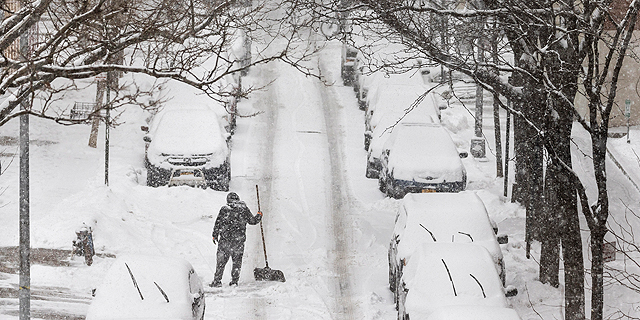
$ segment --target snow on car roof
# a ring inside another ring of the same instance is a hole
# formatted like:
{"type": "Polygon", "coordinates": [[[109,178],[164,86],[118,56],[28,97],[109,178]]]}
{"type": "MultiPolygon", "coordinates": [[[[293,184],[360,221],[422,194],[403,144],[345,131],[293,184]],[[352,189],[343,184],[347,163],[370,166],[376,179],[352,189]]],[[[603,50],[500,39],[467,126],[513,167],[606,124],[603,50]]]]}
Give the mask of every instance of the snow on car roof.
{"type": "Polygon", "coordinates": [[[126,255],[115,260],[105,276],[101,285],[97,288],[95,297],[90,305],[87,316],[87,320],[100,319],[191,319],[192,315],[189,274],[193,268],[187,261],[178,258],[138,255],[126,255]],[[169,301],[168,303],[157,286],[165,292],[169,301]],[[132,274],[140,290],[136,289],[131,274],[132,274]],[[144,299],[139,298],[141,293],[144,299]]]}
{"type": "Polygon", "coordinates": [[[431,314],[427,320],[522,320],[514,309],[488,306],[446,306],[448,307],[439,308],[431,314]]]}
{"type": "Polygon", "coordinates": [[[439,123],[438,116],[439,110],[433,98],[433,93],[425,94],[428,89],[424,86],[398,86],[388,92],[385,90],[376,102],[376,110],[371,118],[371,124],[372,128],[376,128],[378,124],[382,123],[383,119],[388,118],[392,122],[385,125],[388,127],[401,119],[405,122],[428,123],[439,123]]]}
{"type": "Polygon", "coordinates": [[[379,97],[381,92],[386,90],[390,87],[395,87],[395,90],[400,90],[401,87],[411,87],[415,86],[422,87],[425,92],[426,90],[423,78],[417,74],[390,74],[388,75],[381,73],[373,77],[370,81],[365,84],[368,86],[368,91],[367,99],[369,103],[369,108],[375,108],[376,101],[379,97]]]}
{"type": "Polygon", "coordinates": [[[223,150],[227,149],[226,142],[223,136],[217,113],[210,110],[200,110],[189,109],[185,110],[170,110],[163,112],[158,124],[153,134],[151,142],[149,146],[149,153],[184,154],[196,154],[219,153],[223,150]]]}
{"type": "Polygon", "coordinates": [[[420,179],[430,180],[434,182],[455,181],[461,181],[464,168],[455,145],[446,129],[440,126],[432,125],[416,125],[406,124],[396,128],[384,144],[383,150],[390,150],[389,159],[387,164],[389,172],[393,172],[395,179],[408,180],[420,179]]]}
{"type": "Polygon", "coordinates": [[[394,229],[394,235],[398,235],[399,242],[397,246],[398,254],[398,260],[410,257],[421,244],[427,242],[433,242],[434,237],[437,243],[455,242],[460,243],[473,243],[485,247],[493,257],[494,262],[502,258],[502,253],[499,245],[496,240],[484,203],[473,191],[465,191],[458,193],[444,193],[408,194],[403,198],[400,215],[406,213],[406,218],[398,221],[394,229]]]}
{"type": "Polygon", "coordinates": [[[415,101],[415,97],[410,101],[399,101],[395,103],[397,107],[380,113],[376,112],[372,118],[371,122],[373,127],[375,121],[374,118],[380,114],[379,120],[375,125],[371,137],[370,147],[372,156],[379,158],[383,147],[384,143],[396,126],[403,124],[431,124],[440,123],[436,111],[435,106],[430,103],[427,96],[423,101],[413,109],[409,109],[415,101]]]}
{"type": "MultiPolygon", "coordinates": [[[[402,106],[400,110],[404,110],[413,104],[417,100],[419,96],[426,93],[429,88],[422,84],[407,84],[387,83],[385,84],[381,84],[371,94],[369,102],[369,110],[381,111],[383,109],[394,108],[398,106],[402,106]]],[[[430,104],[433,102],[432,99],[423,99],[422,103],[430,104]]],[[[434,111],[437,114],[436,106],[433,107],[434,111]]]]}
{"type": "Polygon", "coordinates": [[[402,279],[408,291],[405,302],[405,309],[412,318],[419,319],[426,318],[439,307],[454,305],[468,305],[489,306],[506,308],[507,304],[502,285],[489,254],[484,247],[453,243],[424,243],[415,253],[411,260],[404,269],[402,279]]]}

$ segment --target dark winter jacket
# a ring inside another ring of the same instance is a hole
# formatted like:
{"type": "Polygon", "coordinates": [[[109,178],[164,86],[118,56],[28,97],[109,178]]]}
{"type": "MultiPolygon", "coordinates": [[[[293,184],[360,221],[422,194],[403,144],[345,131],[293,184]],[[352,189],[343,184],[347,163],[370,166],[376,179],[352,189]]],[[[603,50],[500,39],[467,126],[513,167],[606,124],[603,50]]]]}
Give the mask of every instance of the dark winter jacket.
{"type": "Polygon", "coordinates": [[[240,244],[245,242],[246,238],[246,225],[249,224],[253,225],[258,224],[261,220],[262,216],[258,214],[254,216],[244,202],[239,201],[227,204],[221,208],[215,222],[212,234],[213,238],[217,241],[228,241],[240,244]]]}

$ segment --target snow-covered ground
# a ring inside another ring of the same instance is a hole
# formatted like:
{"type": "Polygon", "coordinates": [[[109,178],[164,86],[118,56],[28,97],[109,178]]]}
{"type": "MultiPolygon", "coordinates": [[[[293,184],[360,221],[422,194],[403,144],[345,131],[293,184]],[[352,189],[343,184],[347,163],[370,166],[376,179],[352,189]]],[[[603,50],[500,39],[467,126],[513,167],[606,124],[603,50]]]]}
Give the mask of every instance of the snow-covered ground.
{"type": "MultiPolygon", "coordinates": [[[[239,103],[242,114],[260,113],[255,117],[239,118],[237,130],[232,141],[232,173],[231,190],[237,192],[253,211],[257,210],[255,185],[259,185],[270,268],[284,271],[286,283],[254,282],[252,273],[253,267],[265,267],[259,227],[248,227],[244,262],[239,287],[226,287],[231,272],[227,266],[221,292],[206,294],[206,319],[395,319],[396,313],[387,279],[387,249],[399,200],[388,199],[377,189],[377,181],[365,178],[366,153],[363,148],[363,117],[351,87],[343,87],[340,78],[340,43],[329,43],[312,63],[320,68],[324,81],[302,75],[288,65],[273,63],[253,68],[243,82],[258,87],[276,79],[271,85],[239,103]]],[[[227,193],[188,187],[145,187],[143,132],[139,131],[149,114],[131,106],[121,115],[121,125],[111,130],[110,185],[104,186],[103,140],[96,149],[87,147],[90,127],[81,125],[66,127],[36,118],[31,118],[31,244],[33,248],[70,249],[75,230],[84,223],[92,227],[97,255],[92,266],[86,266],[79,257],[63,256],[59,265],[36,258],[31,269],[32,319],[83,319],[91,299],[91,289],[98,287],[115,254],[140,253],[183,257],[193,265],[205,284],[212,281],[216,249],[209,236],[217,213],[227,193]]],[[[476,191],[502,232],[510,235],[510,243],[502,246],[507,274],[507,285],[517,286],[520,294],[507,300],[523,319],[562,319],[562,290],[536,282],[538,249],[534,244],[532,259],[525,259],[524,230],[524,209],[502,197],[502,179],[496,179],[490,100],[485,99],[484,132],[488,140],[486,161],[469,158],[462,160],[468,172],[468,189],[476,191]]],[[[0,179],[0,248],[18,246],[18,161],[11,156],[18,153],[18,120],[0,127],[0,149],[3,174],[0,179]]],[[[640,213],[638,191],[615,166],[610,165],[612,213],[623,223],[624,203],[640,213]]],[[[473,131],[473,111],[455,103],[441,115],[444,125],[452,131],[455,143],[468,150],[473,131]]],[[[0,261],[0,319],[17,319],[18,301],[17,297],[18,275],[7,261],[0,261]]],[[[606,315],[619,309],[640,317],[640,296],[617,286],[607,288],[606,315]]],[[[640,131],[633,129],[630,144],[611,141],[611,147],[636,183],[640,183],[640,169],[631,154],[640,147],[640,131]]],[[[175,101],[186,105],[206,101],[193,91],[175,84],[169,84],[175,101]]],[[[574,165],[583,176],[592,170],[589,159],[575,151],[574,165]]],[[[588,147],[587,135],[576,127],[576,150],[588,147]]],[[[629,216],[631,226],[638,227],[637,217],[629,216]]],[[[593,183],[588,181],[590,196],[594,195],[593,183]]],[[[86,100],[90,101],[93,94],[87,91],[86,100]]],[[[621,256],[614,264],[625,264],[621,256]]],[[[587,232],[582,241],[588,245],[587,232]]]]}

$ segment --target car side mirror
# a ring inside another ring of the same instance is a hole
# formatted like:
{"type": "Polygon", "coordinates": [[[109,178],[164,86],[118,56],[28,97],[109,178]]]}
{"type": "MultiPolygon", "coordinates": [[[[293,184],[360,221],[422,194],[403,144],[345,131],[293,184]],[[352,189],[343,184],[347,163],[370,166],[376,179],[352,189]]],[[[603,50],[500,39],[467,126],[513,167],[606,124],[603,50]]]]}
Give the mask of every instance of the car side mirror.
{"type": "Polygon", "coordinates": [[[498,244],[508,244],[509,240],[509,238],[507,234],[497,235],[497,240],[498,244]]]}
{"type": "Polygon", "coordinates": [[[460,152],[459,153],[459,157],[464,159],[465,158],[469,157],[468,156],[468,152],[464,151],[460,152]]]}
{"type": "Polygon", "coordinates": [[[448,108],[449,107],[445,104],[442,104],[438,106],[439,111],[440,110],[444,110],[448,108]]]}
{"type": "Polygon", "coordinates": [[[518,293],[518,289],[515,287],[510,285],[509,287],[508,285],[506,289],[505,287],[505,296],[508,297],[513,297],[517,295],[518,293]]]}
{"type": "Polygon", "coordinates": [[[146,134],[143,138],[143,141],[149,143],[151,142],[151,137],[147,135],[146,134]]]}
{"type": "Polygon", "coordinates": [[[147,126],[142,126],[140,127],[141,131],[148,133],[149,131],[149,127],[147,126]]]}

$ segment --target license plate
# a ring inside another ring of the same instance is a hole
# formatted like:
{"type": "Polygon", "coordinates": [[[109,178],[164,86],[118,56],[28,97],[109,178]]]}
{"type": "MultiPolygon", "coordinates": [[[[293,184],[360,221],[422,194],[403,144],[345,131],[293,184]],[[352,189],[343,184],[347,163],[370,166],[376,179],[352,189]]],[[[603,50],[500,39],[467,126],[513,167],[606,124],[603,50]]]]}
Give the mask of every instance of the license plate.
{"type": "Polygon", "coordinates": [[[434,193],[437,191],[434,189],[423,189],[422,188],[421,193],[434,193]]]}
{"type": "Polygon", "coordinates": [[[181,176],[186,175],[194,175],[194,172],[190,171],[181,171],[180,174],[181,176]]]}

